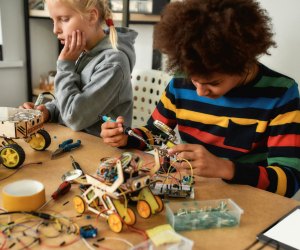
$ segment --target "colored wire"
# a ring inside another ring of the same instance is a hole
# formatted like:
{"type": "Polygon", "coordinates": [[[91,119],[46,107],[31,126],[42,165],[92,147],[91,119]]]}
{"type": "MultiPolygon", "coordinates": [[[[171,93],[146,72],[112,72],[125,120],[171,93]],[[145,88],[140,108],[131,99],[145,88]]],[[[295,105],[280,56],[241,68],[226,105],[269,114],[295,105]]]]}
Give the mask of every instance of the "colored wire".
{"type": "Polygon", "coordinates": [[[90,246],[90,244],[84,239],[86,238],[81,237],[81,239],[84,243],[88,249],[93,250],[94,250],[94,248],[90,246]]]}
{"type": "Polygon", "coordinates": [[[128,246],[133,247],[134,245],[130,242],[122,238],[114,237],[105,237],[105,239],[110,240],[122,241],[123,242],[127,244],[128,246]]]}
{"type": "Polygon", "coordinates": [[[63,244],[57,245],[50,245],[43,243],[41,243],[41,245],[46,247],[49,248],[61,248],[69,246],[75,243],[80,240],[80,237],[78,236],[76,237],[72,240],[66,243],[64,242],[63,244]]]}
{"type": "Polygon", "coordinates": [[[5,248],[4,247],[7,241],[7,236],[1,231],[0,230],[0,234],[3,236],[4,240],[1,246],[0,247],[1,250],[5,248]]]}
{"type": "Polygon", "coordinates": [[[42,162],[32,162],[34,163],[30,163],[23,165],[20,166],[20,167],[10,174],[0,179],[0,181],[2,181],[10,177],[15,174],[24,167],[29,165],[36,164],[42,164],[42,162]]]}

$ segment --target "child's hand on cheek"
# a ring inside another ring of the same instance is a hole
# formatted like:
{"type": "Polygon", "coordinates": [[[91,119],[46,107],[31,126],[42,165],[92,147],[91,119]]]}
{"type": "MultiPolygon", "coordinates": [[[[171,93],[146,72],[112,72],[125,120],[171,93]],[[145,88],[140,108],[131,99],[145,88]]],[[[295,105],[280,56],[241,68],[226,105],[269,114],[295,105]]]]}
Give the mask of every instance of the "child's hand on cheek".
{"type": "Polygon", "coordinates": [[[86,38],[84,32],[82,32],[78,30],[74,31],[73,31],[71,36],[67,36],[69,37],[65,40],[65,44],[60,54],[58,60],[63,60],[76,61],[81,53],[83,52],[86,46],[86,38]]]}

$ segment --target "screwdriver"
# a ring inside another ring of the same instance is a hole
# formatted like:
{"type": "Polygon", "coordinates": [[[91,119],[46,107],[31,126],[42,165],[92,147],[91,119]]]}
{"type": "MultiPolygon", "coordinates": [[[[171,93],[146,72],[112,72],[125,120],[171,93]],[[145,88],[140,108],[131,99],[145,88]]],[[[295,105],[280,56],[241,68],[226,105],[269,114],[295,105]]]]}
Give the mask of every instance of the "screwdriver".
{"type": "MultiPolygon", "coordinates": [[[[124,134],[126,134],[130,136],[132,136],[136,138],[145,143],[148,148],[152,148],[153,147],[149,144],[147,142],[144,138],[135,133],[132,129],[133,128],[123,126],[124,132],[124,134]]],[[[107,116],[103,115],[105,116],[99,115],[100,119],[101,119],[105,122],[107,121],[116,122],[116,121],[107,116]]]]}
{"type": "Polygon", "coordinates": [[[41,206],[38,210],[39,210],[46,206],[49,202],[53,200],[57,200],[60,197],[64,195],[69,191],[71,187],[71,183],[67,181],[64,181],[64,182],[60,184],[56,191],[51,195],[51,199],[49,200],[41,206]]]}
{"type": "Polygon", "coordinates": [[[84,174],[83,171],[80,166],[78,162],[75,161],[72,155],[70,157],[71,159],[73,168],[76,169],[80,170],[82,172],[82,176],[84,174]]]}

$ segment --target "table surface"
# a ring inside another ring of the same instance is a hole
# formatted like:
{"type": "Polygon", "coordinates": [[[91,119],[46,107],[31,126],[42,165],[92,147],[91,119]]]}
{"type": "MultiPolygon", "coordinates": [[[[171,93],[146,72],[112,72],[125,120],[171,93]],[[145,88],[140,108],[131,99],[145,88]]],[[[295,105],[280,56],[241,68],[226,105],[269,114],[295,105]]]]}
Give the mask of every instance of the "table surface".
{"type": "MultiPolygon", "coordinates": [[[[219,179],[197,178],[195,186],[195,200],[210,200],[230,198],[240,206],[244,211],[241,217],[240,225],[238,227],[215,229],[199,230],[180,232],[182,235],[194,241],[194,249],[244,249],[248,246],[256,239],[256,235],[279,218],[296,206],[300,204],[300,202],[248,186],[242,185],[232,185],[225,183],[219,179]]],[[[70,155],[80,164],[84,172],[94,175],[98,166],[99,162],[102,157],[108,157],[119,156],[122,151],[108,146],[103,143],[101,138],[81,132],[75,132],[66,127],[55,124],[45,124],[45,128],[51,136],[52,142],[46,151],[36,151],[30,148],[28,144],[22,140],[15,140],[18,144],[22,146],[26,153],[26,159],[23,167],[14,174],[0,182],[0,186],[1,190],[6,185],[17,180],[24,179],[34,179],[44,183],[46,194],[46,200],[50,199],[51,195],[56,189],[61,182],[61,176],[66,172],[73,169],[71,164],[70,155]],[[58,158],[51,160],[51,154],[58,146],[63,141],[70,138],[74,140],[80,139],[82,143],[81,147],[65,154],[58,158]],[[38,162],[42,162],[42,164],[33,164],[38,162]]],[[[104,218],[95,219],[96,215],[90,212],[86,212],[77,222],[79,226],[90,224],[96,225],[98,229],[98,237],[106,237],[107,239],[98,244],[110,249],[125,249],[129,246],[120,241],[115,241],[114,237],[126,239],[134,245],[135,245],[145,240],[142,236],[124,227],[122,232],[118,234],[111,232],[104,218]]],[[[77,213],[73,207],[72,199],[75,195],[80,194],[80,190],[77,185],[72,185],[70,192],[60,199],[55,201],[51,201],[42,211],[55,211],[67,216],[76,218],[77,213]],[[71,201],[67,204],[63,205],[66,201],[71,201]]],[[[149,229],[159,225],[168,223],[165,216],[165,210],[159,214],[153,215],[148,219],[142,219],[137,216],[137,222],[134,226],[141,229],[149,229]]],[[[65,249],[85,249],[87,248],[83,241],[80,240],[65,249]]],[[[0,165],[0,180],[14,172],[0,165]]],[[[96,239],[87,239],[92,244],[96,239]]],[[[258,245],[252,249],[257,249],[258,245]]],[[[2,241],[0,237],[0,246],[2,241]]],[[[2,199],[0,205],[2,207],[2,199]]],[[[143,156],[142,152],[139,153],[143,156]]]]}

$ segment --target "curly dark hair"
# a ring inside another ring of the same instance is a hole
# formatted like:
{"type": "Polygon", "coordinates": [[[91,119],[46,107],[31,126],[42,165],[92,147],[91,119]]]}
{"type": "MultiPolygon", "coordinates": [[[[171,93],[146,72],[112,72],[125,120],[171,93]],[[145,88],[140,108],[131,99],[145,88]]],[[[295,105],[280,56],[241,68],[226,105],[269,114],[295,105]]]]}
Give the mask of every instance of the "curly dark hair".
{"type": "Polygon", "coordinates": [[[154,47],[164,54],[168,56],[167,67],[168,71],[185,73],[188,76],[197,75],[208,76],[214,73],[237,74],[242,74],[251,63],[256,62],[259,56],[263,54],[269,54],[268,50],[271,46],[276,47],[276,43],[272,40],[273,34],[272,29],[271,20],[266,11],[260,7],[259,3],[254,0],[184,0],[181,2],[174,2],[167,5],[162,13],[161,20],[155,25],[154,32],[154,47]]]}

